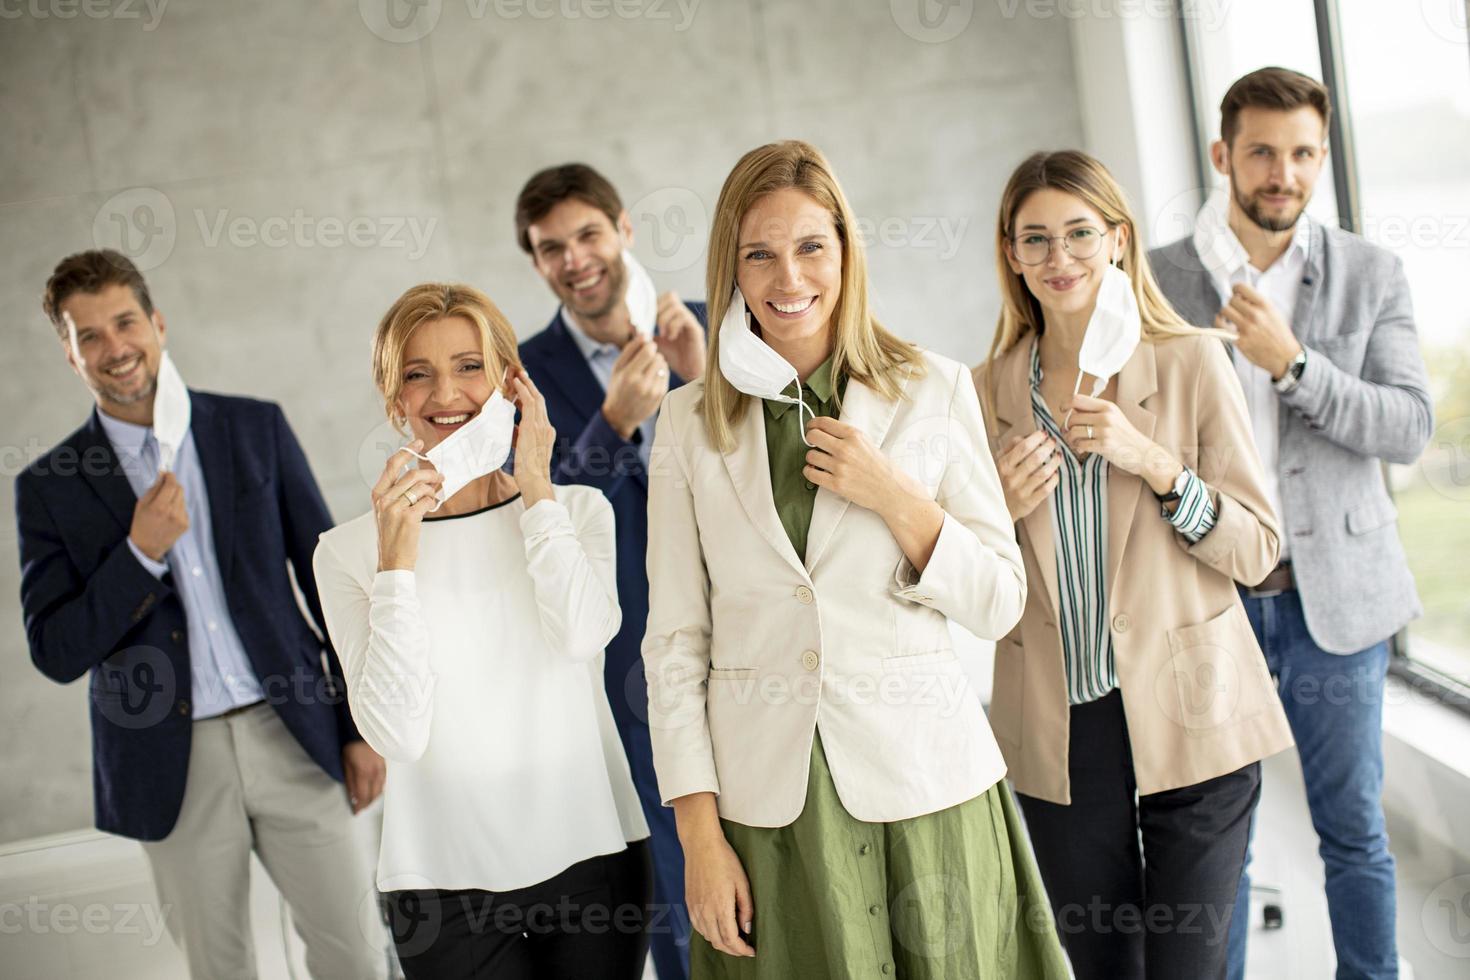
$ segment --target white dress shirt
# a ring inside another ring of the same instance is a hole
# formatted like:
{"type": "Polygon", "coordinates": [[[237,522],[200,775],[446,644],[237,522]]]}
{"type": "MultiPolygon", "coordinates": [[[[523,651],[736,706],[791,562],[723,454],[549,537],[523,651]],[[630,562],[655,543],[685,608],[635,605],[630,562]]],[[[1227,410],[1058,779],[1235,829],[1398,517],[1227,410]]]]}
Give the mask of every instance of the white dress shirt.
{"type": "Polygon", "coordinates": [[[603,647],[619,628],[613,511],[601,493],[582,486],[556,486],[555,498],[526,508],[520,496],[471,514],[424,520],[415,569],[377,572],[376,516],[370,512],[322,534],[314,561],[326,622],[344,669],[352,715],[367,742],[388,760],[378,881],[381,890],[420,888],[510,890],[543,882],[580,860],[616,852],[649,835],[603,685],[603,647]]]}
{"type": "MultiPolygon", "coordinates": [[[[187,633],[193,720],[201,721],[262,700],[265,696],[252,663],[235,628],[216,554],[208,489],[193,432],[188,431],[179,449],[172,469],[183,490],[189,526],[170,548],[161,563],[143,553],[129,536],[127,543],[137,561],[160,581],[169,571],[184,608],[187,633]]],[[[159,479],[160,450],[152,427],[125,422],[99,410],[98,417],[135,495],[141,498],[159,479]]]]}
{"type": "MultiPolygon", "coordinates": [[[[1263,294],[1289,324],[1294,312],[1307,260],[1310,235],[1305,228],[1307,220],[1304,216],[1297,221],[1288,249],[1263,272],[1249,263],[1245,250],[1228,226],[1218,232],[1225,235],[1235,257],[1225,268],[1213,270],[1212,277],[1224,303],[1229,300],[1233,284],[1245,283],[1263,294]]],[[[1284,524],[1286,520],[1282,507],[1279,484],[1280,396],[1274,388],[1268,371],[1252,363],[1232,344],[1232,359],[1244,391],[1255,441],[1264,469],[1266,494],[1273,508],[1284,524]]],[[[1287,560],[1289,535],[1281,536],[1281,560],[1287,560]]]]}
{"type": "MultiPolygon", "coordinates": [[[[604,395],[611,381],[613,367],[621,354],[622,349],[614,344],[596,341],[584,332],[574,321],[573,317],[563,308],[560,315],[579,350],[586,360],[592,372],[602,386],[604,395]]],[[[642,439],[636,446],[645,471],[649,465],[652,444],[654,439],[657,411],[637,426],[642,439]]]]}

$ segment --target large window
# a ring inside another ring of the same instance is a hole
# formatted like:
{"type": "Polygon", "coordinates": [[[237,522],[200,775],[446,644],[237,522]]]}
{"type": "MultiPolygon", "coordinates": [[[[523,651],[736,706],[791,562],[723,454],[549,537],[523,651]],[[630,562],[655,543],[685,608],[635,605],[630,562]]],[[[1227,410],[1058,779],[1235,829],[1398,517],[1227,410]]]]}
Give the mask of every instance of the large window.
{"type": "Polygon", "coordinates": [[[1219,100],[1233,79],[1262,66],[1281,65],[1324,79],[1335,73],[1335,97],[1346,109],[1349,145],[1332,145],[1329,166],[1352,155],[1354,166],[1346,168],[1352,200],[1337,201],[1334,173],[1325,170],[1308,211],[1321,222],[1340,222],[1402,258],[1411,288],[1418,330],[1435,402],[1436,428],[1430,444],[1417,465],[1391,467],[1389,475],[1399,512],[1399,528],[1426,612],[1395,643],[1402,662],[1418,675],[1444,682],[1450,692],[1470,688],[1470,407],[1470,145],[1470,46],[1467,42],[1467,0],[1415,0],[1409,3],[1237,0],[1219,24],[1199,16],[1184,17],[1203,153],[1217,133],[1219,100]],[[1318,15],[1336,18],[1337,36],[1328,46],[1319,43],[1318,15]],[[1332,72],[1323,72],[1324,46],[1332,72]]]}
{"type": "Polygon", "coordinates": [[[1470,456],[1470,299],[1466,293],[1470,262],[1470,51],[1467,43],[1465,0],[1425,0],[1408,4],[1339,2],[1340,67],[1353,133],[1362,234],[1402,258],[1412,291],[1416,322],[1435,400],[1435,434],[1417,466],[1391,468],[1391,477],[1400,516],[1400,530],[1425,609],[1425,616],[1411,625],[1399,648],[1412,662],[1470,685],[1470,456]]]}
{"type": "MultiPolygon", "coordinates": [[[[1220,137],[1219,106],[1229,86],[1239,77],[1261,67],[1279,66],[1321,79],[1322,73],[1313,7],[1309,0],[1238,0],[1218,9],[1221,16],[1208,16],[1218,8],[1210,4],[1191,4],[1185,0],[1183,5],[1190,64],[1191,82],[1197,103],[1198,143],[1202,171],[1212,186],[1225,183],[1225,178],[1215,172],[1209,161],[1209,146],[1220,137]]],[[[1306,213],[1325,224],[1337,224],[1337,206],[1333,193],[1332,160],[1330,154],[1306,213]]]]}

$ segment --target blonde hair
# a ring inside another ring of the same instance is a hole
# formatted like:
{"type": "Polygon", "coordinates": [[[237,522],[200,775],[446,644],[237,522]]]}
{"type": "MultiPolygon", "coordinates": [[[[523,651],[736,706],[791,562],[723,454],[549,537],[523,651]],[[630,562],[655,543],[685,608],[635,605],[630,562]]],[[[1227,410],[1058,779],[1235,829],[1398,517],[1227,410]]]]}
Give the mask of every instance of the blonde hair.
{"type": "Polygon", "coordinates": [[[410,288],[399,297],[384,315],[377,328],[372,345],[373,379],[384,399],[387,417],[401,434],[403,429],[395,408],[402,387],[404,352],[412,334],[421,325],[452,317],[464,317],[477,328],[486,360],[486,375],[497,380],[507,365],[520,366],[515,332],[509,321],[488,296],[471,286],[451,283],[425,283],[410,288]]]}
{"type": "Polygon", "coordinates": [[[996,361],[1031,332],[1040,334],[1045,326],[1041,306],[1021,275],[1011,270],[1006,249],[1013,236],[1016,214],[1034,191],[1050,188],[1075,196],[1098,213],[1111,228],[1126,227],[1129,234],[1118,266],[1130,276],[1142,323],[1142,340],[1152,343],[1180,336],[1210,335],[1229,337],[1222,331],[1190,325],[1169,304],[1150,269],[1141,235],[1120,185],[1100,162],[1079,150],[1034,153],[1015,169],[1003,192],[996,228],[995,257],[1003,303],[986,362],[982,367],[983,393],[992,409],[997,381],[992,372],[996,361]]]}
{"type": "Polygon", "coordinates": [[[841,289],[831,316],[835,334],[832,358],[833,378],[843,375],[870,387],[892,401],[900,397],[905,376],[923,374],[922,350],[887,331],[869,312],[866,258],[854,215],[826,159],[816,147],[802,141],[788,140],[764,145],[745,153],[725,180],[717,204],[710,234],[707,275],[710,370],[705,371],[705,390],[699,405],[711,443],[723,453],[736,446],[734,431],[752,399],[734,388],[718,370],[720,327],[735,290],[739,227],[747,212],[765,195],[787,188],[799,190],[830,213],[842,246],[841,289]]]}

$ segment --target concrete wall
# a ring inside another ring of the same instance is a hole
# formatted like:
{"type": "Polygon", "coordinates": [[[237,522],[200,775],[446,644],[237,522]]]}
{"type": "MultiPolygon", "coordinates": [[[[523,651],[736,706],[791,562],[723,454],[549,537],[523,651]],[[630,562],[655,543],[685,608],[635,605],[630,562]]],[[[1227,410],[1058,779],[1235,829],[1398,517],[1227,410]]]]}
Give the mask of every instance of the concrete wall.
{"type": "MultiPolygon", "coordinates": [[[[637,251],[661,287],[702,298],[704,236],[721,180],[741,152],[769,139],[801,135],[828,152],[870,234],[873,279],[882,317],[901,334],[970,363],[981,358],[996,316],[991,239],[997,197],[1011,166],[1031,150],[1082,142],[1067,18],[1020,4],[883,0],[433,0],[414,8],[400,0],[317,3],[179,0],[28,0],[0,8],[0,243],[7,272],[0,283],[7,352],[0,429],[6,511],[14,473],[80,423],[91,405],[38,308],[43,281],[61,255],[99,244],[122,246],[142,265],[170,326],[170,349],[190,385],[275,399],[285,406],[339,520],[363,511],[368,495],[360,469],[377,470],[380,409],[368,375],[368,339],[378,317],[407,285],[454,278],[484,287],[526,336],[544,325],[554,304],[512,239],[513,196],[533,169],[578,157],[598,166],[621,188],[635,222],[637,251]]],[[[91,825],[90,762],[84,691],[49,683],[30,666],[21,622],[13,523],[0,525],[0,841],[91,825]]]]}

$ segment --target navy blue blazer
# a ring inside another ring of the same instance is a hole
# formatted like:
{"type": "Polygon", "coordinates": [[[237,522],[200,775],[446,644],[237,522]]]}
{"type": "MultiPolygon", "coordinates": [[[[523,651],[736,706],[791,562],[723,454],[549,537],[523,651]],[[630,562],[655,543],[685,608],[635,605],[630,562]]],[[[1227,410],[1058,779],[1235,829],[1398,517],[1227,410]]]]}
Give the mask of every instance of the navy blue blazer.
{"type": "MultiPolygon", "coordinates": [[[[184,607],[168,576],[156,580],[137,560],[126,543],[137,499],[94,409],[86,423],[16,477],[15,498],[22,572],[21,597],[31,658],[44,675],[65,684],[89,672],[96,826],[101,830],[141,840],[162,840],[176,824],[184,792],[192,734],[191,675],[184,607]]],[[[215,548],[231,616],[268,701],[309,755],[333,778],[342,781],[341,748],[359,737],[349,716],[340,666],[326,636],[311,562],[319,534],[334,525],[305,457],[279,406],[269,402],[191,391],[191,427],[208,491],[215,548]],[[299,610],[287,568],[289,562],[319,629],[315,631],[299,610]]]]}
{"type": "MultiPolygon", "coordinates": [[[[622,627],[606,648],[605,685],[619,733],[627,733],[631,726],[647,729],[647,693],[640,648],[648,617],[647,542],[647,473],[638,452],[641,433],[635,432],[633,440],[623,440],[600,413],[604,392],[559,312],[545,329],[518,346],[523,365],[546,400],[549,420],[557,433],[551,466],[553,483],[596,486],[607,498],[614,509],[617,547],[617,585],[622,614],[622,627]]],[[[706,304],[688,301],[686,305],[707,330],[706,304]]],[[[685,381],[670,370],[670,390],[681,386],[685,381]]]]}

